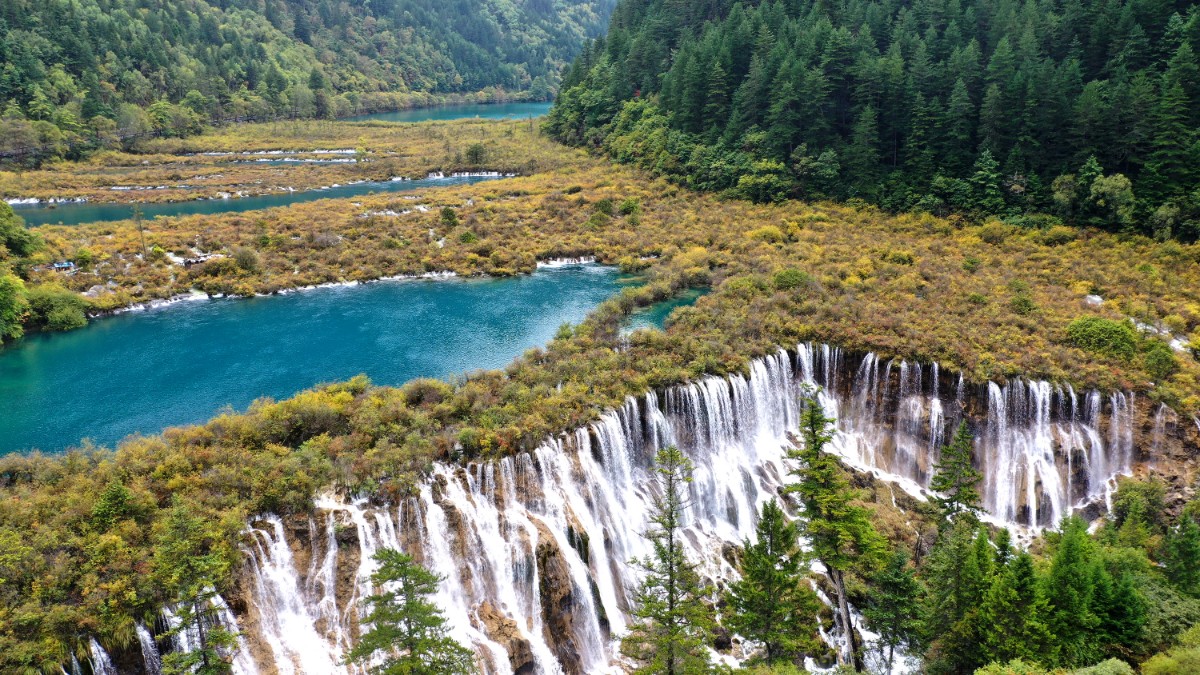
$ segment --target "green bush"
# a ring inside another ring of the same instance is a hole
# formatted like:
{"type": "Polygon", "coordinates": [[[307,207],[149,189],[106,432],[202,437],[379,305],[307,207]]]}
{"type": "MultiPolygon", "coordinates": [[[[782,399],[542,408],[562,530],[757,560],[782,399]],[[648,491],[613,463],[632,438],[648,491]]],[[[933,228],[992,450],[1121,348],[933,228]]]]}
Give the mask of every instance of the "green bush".
{"type": "Polygon", "coordinates": [[[1155,339],[1147,339],[1143,348],[1143,362],[1145,370],[1157,381],[1167,380],[1178,371],[1179,366],[1172,348],[1162,341],[1155,339]]]}
{"type": "Polygon", "coordinates": [[[79,328],[87,324],[87,318],[85,313],[89,303],[82,297],[60,286],[45,284],[28,289],[27,295],[30,311],[29,325],[47,330],[62,331],[79,328]]]}
{"type": "Polygon", "coordinates": [[[459,239],[460,243],[466,244],[470,244],[474,243],[478,241],[478,236],[473,232],[469,230],[466,230],[459,235],[459,239]]]}
{"type": "Polygon", "coordinates": [[[772,278],[773,285],[779,290],[791,290],[808,284],[811,280],[810,275],[803,271],[795,268],[785,268],[775,272],[772,278]]]}
{"type": "Polygon", "coordinates": [[[1016,659],[1005,664],[993,663],[986,666],[975,671],[975,675],[1046,675],[1047,671],[1043,668],[1036,664],[1027,663],[1019,659],[1016,659]]]}
{"type": "Polygon", "coordinates": [[[634,198],[628,198],[623,200],[619,207],[620,214],[626,216],[634,215],[640,211],[640,203],[638,199],[634,198]]]}
{"type": "Polygon", "coordinates": [[[440,221],[443,226],[448,227],[454,227],[458,225],[459,220],[457,215],[451,207],[443,207],[440,212],[440,221]]]}
{"type": "Polygon", "coordinates": [[[597,229],[606,224],[609,220],[610,217],[601,212],[597,211],[591,215],[583,226],[588,229],[597,229]]]}
{"type": "Polygon", "coordinates": [[[1180,675],[1192,673],[1200,673],[1200,648],[1176,648],[1164,654],[1158,654],[1142,664],[1141,671],[1143,675],[1180,675]]]}
{"type": "Polygon", "coordinates": [[[1137,337],[1131,324],[1126,321],[1117,321],[1096,317],[1083,317],[1073,321],[1068,325],[1067,334],[1069,341],[1075,346],[1090,352],[1124,360],[1131,360],[1136,355],[1137,337]]]}
{"type": "Polygon", "coordinates": [[[1084,668],[1074,671],[1073,675],[1135,675],[1135,672],[1130,665],[1116,658],[1112,658],[1090,667],[1084,668]]]}
{"type": "Polygon", "coordinates": [[[1016,313],[1023,316],[1031,314],[1037,310],[1037,306],[1029,295],[1025,293],[1019,293],[1014,296],[1010,302],[1011,309],[1016,313]]]}
{"type": "Polygon", "coordinates": [[[595,205],[595,211],[610,217],[614,215],[615,209],[613,200],[609,198],[605,198],[598,201],[595,205]]]}

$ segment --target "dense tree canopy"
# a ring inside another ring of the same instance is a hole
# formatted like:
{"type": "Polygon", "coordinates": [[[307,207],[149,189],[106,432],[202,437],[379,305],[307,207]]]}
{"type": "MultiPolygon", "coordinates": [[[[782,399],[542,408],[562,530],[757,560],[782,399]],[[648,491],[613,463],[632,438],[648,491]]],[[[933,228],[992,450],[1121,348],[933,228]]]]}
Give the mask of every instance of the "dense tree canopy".
{"type": "Polygon", "coordinates": [[[1200,15],[1189,2],[1130,0],[1096,3],[1062,0],[982,2],[978,0],[845,0],[834,3],[625,0],[617,7],[608,38],[589,47],[568,73],[551,119],[555,134],[569,142],[601,144],[618,159],[638,163],[702,189],[726,191],[762,202],[793,196],[863,199],[892,209],[1002,216],[1035,227],[1061,221],[1140,230],[1192,240],[1200,236],[1200,203],[1196,194],[1198,158],[1200,15]]]}
{"type": "Polygon", "coordinates": [[[513,0],[377,0],[368,3],[333,0],[172,0],[150,3],[133,0],[11,0],[0,6],[0,154],[12,155],[31,147],[48,147],[50,154],[68,154],[144,133],[179,135],[194,133],[207,120],[287,114],[305,117],[321,117],[435,101],[450,94],[517,94],[542,99],[554,94],[563,65],[604,28],[613,0],[575,0],[520,2],[513,0]]]}

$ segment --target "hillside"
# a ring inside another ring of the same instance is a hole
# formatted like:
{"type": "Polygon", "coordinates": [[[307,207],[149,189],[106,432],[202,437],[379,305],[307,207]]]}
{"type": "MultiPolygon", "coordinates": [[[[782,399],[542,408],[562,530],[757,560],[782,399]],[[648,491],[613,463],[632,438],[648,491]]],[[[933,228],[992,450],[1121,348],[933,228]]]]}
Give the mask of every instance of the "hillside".
{"type": "Polygon", "coordinates": [[[551,117],[556,135],[571,143],[601,145],[620,161],[634,162],[694,187],[767,202],[789,197],[859,199],[890,209],[1005,217],[1016,224],[1047,227],[1059,221],[1194,240],[1200,233],[1200,204],[1195,193],[1200,111],[1196,51],[1200,44],[1200,20],[1192,2],[1128,0],[1100,3],[1059,0],[1036,2],[849,0],[834,3],[624,0],[615,11],[608,39],[589,47],[568,76],[551,117]]]}
{"type": "Polygon", "coordinates": [[[613,0],[386,0],[375,2],[338,2],[334,0],[167,0],[151,3],[128,0],[14,0],[0,5],[0,155],[11,155],[30,147],[49,146],[51,155],[70,155],[97,145],[112,146],[137,134],[188,135],[210,120],[268,116],[331,117],[467,97],[486,99],[512,97],[544,99],[555,94],[561,71],[587,41],[603,32],[613,0]]]}

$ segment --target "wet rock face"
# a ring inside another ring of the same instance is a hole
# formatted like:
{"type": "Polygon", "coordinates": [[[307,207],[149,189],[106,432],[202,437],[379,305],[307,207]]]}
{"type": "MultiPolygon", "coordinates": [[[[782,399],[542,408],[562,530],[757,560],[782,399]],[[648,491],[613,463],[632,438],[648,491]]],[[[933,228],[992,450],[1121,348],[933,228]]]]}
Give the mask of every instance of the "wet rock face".
{"type": "Polygon", "coordinates": [[[538,544],[535,552],[539,573],[539,590],[546,640],[552,647],[564,671],[568,673],[582,673],[582,668],[575,639],[576,632],[573,624],[577,620],[574,610],[576,605],[575,590],[568,565],[554,537],[545,524],[538,520],[533,520],[538,532],[538,544]]]}
{"type": "Polygon", "coordinates": [[[508,653],[510,666],[515,675],[528,675],[535,671],[536,665],[529,641],[522,637],[514,620],[505,616],[489,601],[485,601],[478,607],[477,618],[488,637],[503,647],[508,653]]]}

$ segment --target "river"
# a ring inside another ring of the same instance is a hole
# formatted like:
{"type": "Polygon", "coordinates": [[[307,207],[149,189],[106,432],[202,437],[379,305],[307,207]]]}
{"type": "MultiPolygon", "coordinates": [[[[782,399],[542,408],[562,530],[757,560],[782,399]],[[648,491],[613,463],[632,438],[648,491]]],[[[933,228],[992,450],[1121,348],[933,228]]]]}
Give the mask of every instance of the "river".
{"type": "Polygon", "coordinates": [[[267,209],[323,199],[355,197],[375,193],[408,191],[431,187],[440,187],[491,180],[499,176],[456,176],[452,177],[410,180],[370,181],[309,190],[226,199],[196,200],[135,205],[110,203],[69,203],[53,205],[13,205],[14,211],[31,227],[49,224],[75,225],[94,222],[108,222],[132,219],[134,206],[140,206],[144,219],[190,215],[206,215],[267,209]]]}
{"type": "Polygon", "coordinates": [[[501,367],[529,348],[549,342],[562,322],[578,322],[600,302],[614,294],[623,280],[615,269],[594,264],[539,270],[532,275],[505,279],[384,281],[365,285],[319,288],[273,297],[195,301],[103,319],[75,332],[32,335],[0,352],[0,453],[38,448],[52,453],[77,444],[84,436],[109,447],[131,433],[159,433],[164,427],[206,421],[228,404],[239,411],[261,396],[283,398],[322,382],[342,381],[363,372],[380,384],[400,384],[417,376],[447,377],[475,369],[501,367]]]}
{"type": "MultiPolygon", "coordinates": [[[[475,176],[405,181],[375,181],[302,191],[238,198],[160,203],[139,205],[146,219],[188,215],[205,215],[266,209],[322,199],[362,196],[370,193],[404,191],[422,188],[476,182],[491,178],[475,176]]],[[[421,108],[353,117],[349,121],[375,120],[397,122],[445,121],[468,118],[498,119],[545,116],[551,106],[550,102],[519,103],[469,104],[421,108]]],[[[32,227],[49,224],[76,225],[85,223],[127,220],[133,217],[134,205],[107,203],[63,203],[59,204],[15,204],[12,208],[32,227]]],[[[269,162],[284,162],[280,160],[265,159],[269,162]]]]}

